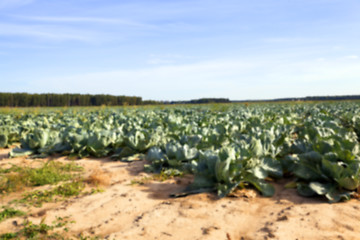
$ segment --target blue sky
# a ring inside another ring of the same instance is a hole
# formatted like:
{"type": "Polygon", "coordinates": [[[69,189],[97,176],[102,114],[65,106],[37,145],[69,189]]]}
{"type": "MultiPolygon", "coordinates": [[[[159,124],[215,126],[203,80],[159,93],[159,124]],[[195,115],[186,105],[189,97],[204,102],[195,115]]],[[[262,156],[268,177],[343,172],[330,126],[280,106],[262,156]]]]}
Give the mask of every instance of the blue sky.
{"type": "Polygon", "coordinates": [[[0,92],[59,93],[83,93],[140,96],[144,99],[163,100],[185,100],[206,97],[225,97],[233,100],[312,96],[317,95],[333,95],[360,94],[360,0],[258,0],[254,1],[232,0],[85,0],[0,0],[0,92]]]}

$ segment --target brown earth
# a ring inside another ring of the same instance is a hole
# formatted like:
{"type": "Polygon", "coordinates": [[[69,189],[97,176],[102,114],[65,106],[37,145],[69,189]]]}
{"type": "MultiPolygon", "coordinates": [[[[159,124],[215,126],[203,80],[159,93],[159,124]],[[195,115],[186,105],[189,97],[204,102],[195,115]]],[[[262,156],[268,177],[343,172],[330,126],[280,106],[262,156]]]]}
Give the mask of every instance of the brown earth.
{"type": "MultiPolygon", "coordinates": [[[[284,188],[285,180],[275,182],[276,194],[271,198],[263,198],[253,190],[245,190],[237,191],[233,197],[218,199],[215,194],[205,193],[179,198],[169,198],[169,194],[181,191],[192,180],[191,176],[167,180],[162,182],[149,179],[151,175],[142,172],[144,161],[138,161],[130,163],[115,162],[108,159],[82,159],[75,162],[84,167],[91,180],[103,184],[105,192],[79,197],[71,198],[63,202],[45,204],[40,208],[32,207],[26,210],[30,213],[29,220],[37,224],[45,217],[45,223],[51,224],[57,217],[68,217],[76,222],[68,225],[69,231],[66,236],[77,236],[81,234],[88,236],[98,236],[105,239],[215,239],[231,240],[240,239],[328,239],[360,239],[360,201],[355,199],[344,203],[330,204],[320,198],[304,198],[299,196],[294,189],[288,189],[284,188]],[[135,181],[143,181],[144,185],[130,184],[135,181]]],[[[0,150],[0,166],[4,167],[11,162],[15,164],[35,164],[41,160],[27,160],[23,158],[7,159],[7,150],[0,150]]],[[[0,233],[8,232],[17,230],[16,223],[21,223],[24,219],[19,217],[6,220],[0,223],[0,233]]],[[[10,200],[20,195],[16,193],[1,197],[1,205],[5,205],[10,200]]],[[[57,161],[70,161],[61,156],[57,161]]]]}

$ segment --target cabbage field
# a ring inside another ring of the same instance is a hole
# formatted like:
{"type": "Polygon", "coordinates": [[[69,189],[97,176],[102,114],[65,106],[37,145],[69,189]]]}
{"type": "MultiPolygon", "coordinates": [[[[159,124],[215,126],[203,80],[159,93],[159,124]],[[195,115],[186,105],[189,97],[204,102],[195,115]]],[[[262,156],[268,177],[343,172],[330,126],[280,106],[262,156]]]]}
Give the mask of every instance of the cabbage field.
{"type": "Polygon", "coordinates": [[[215,192],[221,197],[227,196],[237,188],[254,187],[264,196],[272,196],[275,190],[271,182],[277,179],[286,178],[289,183],[285,186],[296,188],[299,194],[308,197],[321,195],[330,202],[336,202],[358,196],[360,183],[360,102],[336,102],[336,103],[298,104],[250,104],[157,107],[145,108],[122,108],[46,109],[46,111],[10,111],[0,113],[0,149],[16,145],[10,152],[10,157],[27,156],[31,158],[38,158],[61,154],[73,158],[100,157],[110,157],[114,160],[129,161],[146,158],[145,171],[174,175],[185,173],[194,175],[194,181],[181,193],[174,194],[175,197],[202,192],[215,192]]]}

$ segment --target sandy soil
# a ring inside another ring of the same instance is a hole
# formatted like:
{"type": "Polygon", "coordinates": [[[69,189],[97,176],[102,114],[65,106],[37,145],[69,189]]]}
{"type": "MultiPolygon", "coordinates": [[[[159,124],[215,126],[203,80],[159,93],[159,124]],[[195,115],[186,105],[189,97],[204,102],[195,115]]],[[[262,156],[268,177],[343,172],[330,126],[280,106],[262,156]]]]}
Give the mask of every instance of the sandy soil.
{"type": "MultiPolygon", "coordinates": [[[[106,239],[222,239],[226,240],[247,239],[360,239],[360,201],[355,199],[345,203],[329,204],[324,199],[316,198],[309,199],[298,196],[295,190],[284,188],[285,180],[274,183],[276,190],[276,195],[270,199],[259,196],[254,190],[243,190],[236,192],[235,196],[221,199],[217,199],[216,194],[199,194],[176,199],[169,198],[169,194],[181,191],[191,180],[191,176],[173,179],[162,182],[152,180],[148,181],[143,185],[131,184],[131,180],[141,180],[150,175],[142,172],[144,161],[138,161],[130,163],[115,162],[108,159],[83,159],[75,162],[85,167],[87,174],[95,173],[98,177],[103,179],[105,192],[82,197],[72,198],[64,202],[44,204],[41,208],[30,208],[31,215],[30,220],[37,224],[46,216],[45,222],[49,224],[58,217],[68,217],[76,222],[70,225],[68,235],[76,235],[81,234],[91,236],[96,235],[106,239]]],[[[12,159],[7,159],[7,150],[0,150],[0,165],[4,166],[10,162],[17,164],[32,164],[33,160],[26,160],[22,158],[12,159]]],[[[13,218],[0,223],[0,233],[15,231],[17,222],[22,223],[23,218],[13,218]]],[[[5,204],[12,198],[16,197],[15,193],[1,199],[1,205],[5,204]]],[[[59,158],[58,161],[69,161],[64,158],[59,158]]]]}

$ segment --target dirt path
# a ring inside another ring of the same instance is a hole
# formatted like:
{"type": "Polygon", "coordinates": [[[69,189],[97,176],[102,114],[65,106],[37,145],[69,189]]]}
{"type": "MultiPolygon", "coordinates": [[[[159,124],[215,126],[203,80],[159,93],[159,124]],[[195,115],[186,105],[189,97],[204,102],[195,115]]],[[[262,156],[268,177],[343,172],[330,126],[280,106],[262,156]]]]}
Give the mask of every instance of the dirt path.
{"type": "MultiPolygon", "coordinates": [[[[284,181],[275,183],[276,195],[271,198],[264,198],[260,196],[253,190],[243,190],[236,193],[237,197],[229,197],[218,200],[214,194],[200,194],[174,199],[168,197],[170,193],[180,191],[191,181],[191,177],[178,178],[160,182],[152,180],[146,181],[144,185],[132,184],[132,180],[138,180],[145,179],[149,175],[142,172],[144,161],[130,163],[114,162],[107,159],[83,159],[75,162],[85,167],[87,174],[94,173],[106,183],[105,192],[72,199],[64,202],[44,204],[42,208],[32,208],[28,210],[32,213],[30,220],[36,223],[45,217],[45,221],[50,223],[58,217],[68,217],[76,222],[69,226],[69,236],[81,234],[92,236],[96,235],[106,239],[222,239],[226,240],[247,239],[360,239],[360,200],[352,200],[346,203],[328,204],[322,199],[313,198],[309,199],[298,196],[295,190],[284,188],[284,181]]],[[[0,233],[15,230],[14,221],[22,222],[22,218],[13,218],[0,223],[0,233]]],[[[8,160],[3,149],[0,153],[0,165],[11,162],[18,164],[33,160],[15,159],[8,160]]],[[[5,204],[11,196],[1,198],[1,205],[5,204]]],[[[59,158],[60,161],[68,161],[64,158],[59,158]]]]}

